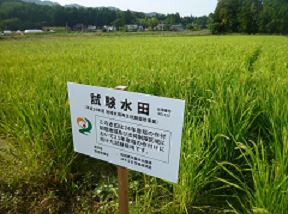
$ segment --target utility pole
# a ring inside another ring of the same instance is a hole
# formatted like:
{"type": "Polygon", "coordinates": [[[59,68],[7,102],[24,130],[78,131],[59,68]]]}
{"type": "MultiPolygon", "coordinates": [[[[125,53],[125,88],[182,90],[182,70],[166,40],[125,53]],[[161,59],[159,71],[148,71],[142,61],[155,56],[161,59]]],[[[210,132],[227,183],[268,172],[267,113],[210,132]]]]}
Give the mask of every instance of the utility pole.
{"type": "Polygon", "coordinates": [[[257,3],[258,3],[257,6],[257,24],[259,28],[259,1],[261,0],[258,0],[257,3]]]}

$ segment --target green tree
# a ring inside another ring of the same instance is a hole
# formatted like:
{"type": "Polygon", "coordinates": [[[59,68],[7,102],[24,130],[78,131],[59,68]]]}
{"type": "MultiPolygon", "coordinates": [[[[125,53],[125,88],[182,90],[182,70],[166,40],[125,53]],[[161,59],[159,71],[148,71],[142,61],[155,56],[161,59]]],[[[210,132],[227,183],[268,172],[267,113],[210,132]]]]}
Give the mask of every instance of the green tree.
{"type": "Polygon", "coordinates": [[[130,10],[126,10],[128,11],[125,11],[122,17],[122,22],[125,24],[131,24],[132,22],[132,14],[130,10]]]}
{"type": "Polygon", "coordinates": [[[115,21],[111,23],[111,25],[116,27],[116,28],[118,31],[120,27],[124,25],[123,24],[122,19],[116,19],[115,21]]]}
{"type": "Polygon", "coordinates": [[[288,34],[288,0],[219,0],[216,8],[214,13],[209,15],[209,25],[211,25],[210,29],[214,29],[213,31],[218,33],[223,32],[234,32],[257,33],[259,32],[264,33],[279,33],[288,34]]]}
{"type": "Polygon", "coordinates": [[[186,29],[191,31],[195,30],[193,25],[192,24],[188,24],[186,27],[186,29]]]}

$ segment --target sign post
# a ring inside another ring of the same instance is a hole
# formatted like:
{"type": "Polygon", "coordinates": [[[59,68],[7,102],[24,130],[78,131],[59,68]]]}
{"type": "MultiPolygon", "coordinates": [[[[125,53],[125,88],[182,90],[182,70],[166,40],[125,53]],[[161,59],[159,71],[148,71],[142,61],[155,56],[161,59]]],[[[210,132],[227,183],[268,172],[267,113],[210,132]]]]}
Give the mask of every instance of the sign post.
{"type": "Polygon", "coordinates": [[[184,119],[185,101],[183,100],[153,96],[139,93],[129,92],[127,86],[119,86],[113,89],[93,86],[84,85],[68,82],[68,95],[70,104],[74,151],[114,164],[118,166],[119,198],[119,204],[120,214],[129,214],[128,189],[128,169],[137,171],[169,181],[174,183],[178,182],[179,165],[181,145],[182,130],[184,119]]]}
{"type": "Polygon", "coordinates": [[[128,185],[128,170],[126,167],[118,166],[118,179],[119,197],[119,214],[129,214],[129,208],[128,185]]]}
{"type": "MultiPolygon", "coordinates": [[[[126,167],[118,166],[118,181],[119,199],[119,214],[129,214],[129,204],[128,185],[128,170],[126,167]]],[[[127,91],[128,91],[128,87],[126,86],[119,86],[114,88],[116,89],[114,90],[127,91]]]]}

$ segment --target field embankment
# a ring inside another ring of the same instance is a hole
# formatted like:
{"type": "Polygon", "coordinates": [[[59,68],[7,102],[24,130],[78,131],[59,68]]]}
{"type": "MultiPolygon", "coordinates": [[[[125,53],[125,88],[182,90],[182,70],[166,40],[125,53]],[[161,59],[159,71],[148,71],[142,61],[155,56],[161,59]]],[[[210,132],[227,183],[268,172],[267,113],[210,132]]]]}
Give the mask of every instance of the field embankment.
{"type": "Polygon", "coordinates": [[[136,37],[134,36],[141,37],[175,37],[198,36],[207,36],[211,35],[211,32],[207,30],[202,30],[204,31],[189,31],[179,32],[163,31],[159,31],[137,32],[111,32],[107,33],[103,32],[84,32],[80,31],[70,32],[72,31],[64,32],[57,32],[55,33],[47,32],[31,34],[20,35],[12,34],[13,35],[0,36],[0,42],[7,41],[21,41],[26,40],[49,39],[59,39],[72,38],[95,37],[136,37]]]}

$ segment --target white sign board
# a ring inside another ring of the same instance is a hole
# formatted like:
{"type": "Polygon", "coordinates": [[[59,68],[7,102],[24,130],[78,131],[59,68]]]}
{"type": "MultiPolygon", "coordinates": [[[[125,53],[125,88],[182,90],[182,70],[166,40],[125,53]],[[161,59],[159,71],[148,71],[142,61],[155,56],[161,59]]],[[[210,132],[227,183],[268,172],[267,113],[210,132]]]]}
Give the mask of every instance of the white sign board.
{"type": "Polygon", "coordinates": [[[68,92],[70,103],[72,126],[74,147],[75,151],[99,159],[121,166],[169,181],[174,183],[178,183],[178,177],[180,154],[182,128],[184,116],[185,105],[185,101],[181,100],[153,96],[144,94],[122,91],[106,88],[76,84],[68,81],[68,92]]]}

